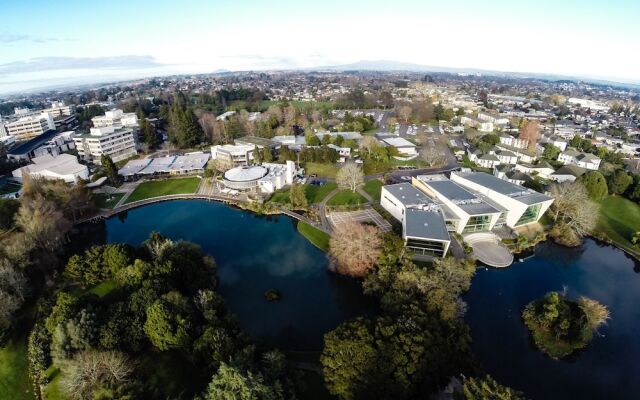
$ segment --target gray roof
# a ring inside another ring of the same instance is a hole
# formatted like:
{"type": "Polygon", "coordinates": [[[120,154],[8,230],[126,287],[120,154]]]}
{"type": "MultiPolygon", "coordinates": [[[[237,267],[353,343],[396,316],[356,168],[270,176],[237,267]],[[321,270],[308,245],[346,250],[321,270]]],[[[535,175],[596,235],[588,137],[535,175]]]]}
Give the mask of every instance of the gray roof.
{"type": "Polygon", "coordinates": [[[436,211],[417,209],[407,209],[405,215],[405,235],[407,236],[428,239],[432,239],[444,241],[449,241],[450,239],[442,214],[440,212],[436,211]]]}
{"type": "Polygon", "coordinates": [[[501,179],[489,174],[481,172],[458,172],[457,175],[463,178],[496,192],[510,197],[527,205],[531,205],[543,202],[553,198],[530,189],[527,189],[520,186],[501,179]]]}
{"type": "Polygon", "coordinates": [[[433,203],[431,199],[422,192],[409,183],[401,183],[397,184],[384,186],[384,190],[385,189],[405,206],[420,204],[433,203]]]}
{"type": "Polygon", "coordinates": [[[480,215],[501,212],[483,201],[481,198],[454,182],[449,180],[435,180],[426,182],[425,183],[448,199],[459,207],[469,215],[480,215]]]}

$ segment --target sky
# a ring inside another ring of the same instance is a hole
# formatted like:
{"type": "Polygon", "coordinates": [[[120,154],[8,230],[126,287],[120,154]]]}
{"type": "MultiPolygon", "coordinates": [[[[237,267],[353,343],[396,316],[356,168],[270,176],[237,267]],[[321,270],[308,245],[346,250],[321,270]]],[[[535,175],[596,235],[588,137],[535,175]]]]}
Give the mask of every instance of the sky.
{"type": "Polygon", "coordinates": [[[529,1],[475,0],[439,1],[426,0],[312,1],[260,0],[100,1],[1,0],[0,10],[0,94],[48,86],[185,73],[203,73],[224,70],[256,70],[302,68],[346,64],[364,60],[387,60],[433,66],[482,69],[499,71],[545,73],[640,83],[640,0],[545,0],[529,1]]]}

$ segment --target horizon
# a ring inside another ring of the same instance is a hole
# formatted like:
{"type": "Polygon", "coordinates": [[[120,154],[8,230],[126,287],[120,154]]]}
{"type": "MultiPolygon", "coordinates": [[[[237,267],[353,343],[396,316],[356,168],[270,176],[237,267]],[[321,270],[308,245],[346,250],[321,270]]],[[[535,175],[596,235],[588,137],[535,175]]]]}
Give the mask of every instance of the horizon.
{"type": "Polygon", "coordinates": [[[300,5],[290,0],[273,2],[253,1],[240,4],[214,4],[193,0],[177,6],[166,1],[129,4],[119,1],[103,6],[76,1],[60,5],[38,1],[27,4],[11,0],[4,8],[5,25],[0,31],[0,93],[5,94],[59,87],[112,82],[159,76],[212,73],[217,71],[310,70],[374,60],[444,69],[481,70],[497,73],[540,75],[639,84],[640,55],[632,53],[634,38],[640,37],[640,29],[632,19],[640,10],[640,4],[627,4],[621,0],[603,4],[592,1],[573,6],[546,1],[515,5],[501,1],[481,5],[469,0],[452,6],[404,0],[391,5],[374,0],[365,6],[343,5],[335,1],[300,5]],[[478,45],[474,39],[480,34],[484,41],[478,45]],[[109,19],[95,19],[101,15],[113,16],[109,19]]]}

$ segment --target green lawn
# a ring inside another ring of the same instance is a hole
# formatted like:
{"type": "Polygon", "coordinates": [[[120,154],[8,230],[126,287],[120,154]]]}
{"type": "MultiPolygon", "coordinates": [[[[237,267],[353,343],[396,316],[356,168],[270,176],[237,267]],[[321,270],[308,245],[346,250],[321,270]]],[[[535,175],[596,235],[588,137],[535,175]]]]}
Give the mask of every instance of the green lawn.
{"type": "Polygon", "coordinates": [[[364,184],[363,189],[366,193],[367,193],[374,199],[378,201],[380,200],[381,190],[383,184],[380,180],[376,179],[368,181],[364,184]]]}
{"type": "Polygon", "coordinates": [[[89,292],[95,294],[101,298],[105,297],[107,295],[119,286],[115,281],[108,280],[101,283],[95,286],[89,290],[89,292]]]}
{"type": "Polygon", "coordinates": [[[325,184],[320,186],[314,185],[305,185],[305,194],[309,203],[311,204],[315,203],[319,203],[332,191],[337,188],[337,184],[333,182],[326,182],[325,184]]]}
{"type": "Polygon", "coordinates": [[[338,169],[334,164],[326,164],[320,163],[306,162],[304,166],[306,174],[309,175],[314,174],[321,177],[335,177],[337,173],[338,169]]]}
{"type": "Polygon", "coordinates": [[[8,341],[5,346],[0,348],[0,399],[24,400],[34,400],[31,383],[28,376],[26,333],[24,337],[20,335],[13,338],[8,341]]]}
{"type": "Polygon", "coordinates": [[[200,179],[196,177],[191,178],[169,179],[168,180],[145,182],[139,185],[127,199],[125,203],[161,196],[177,194],[192,194],[196,191],[200,181],[200,179]]]}
{"type": "Polygon", "coordinates": [[[353,192],[347,189],[339,192],[331,198],[329,200],[327,203],[329,206],[352,205],[358,205],[366,203],[367,201],[364,197],[357,192],[353,192]]]}
{"type": "Polygon", "coordinates": [[[303,221],[298,221],[297,228],[298,232],[304,236],[308,240],[317,247],[325,252],[328,251],[329,245],[330,236],[326,233],[322,231],[303,221]]]}
{"type": "Polygon", "coordinates": [[[631,245],[630,239],[633,233],[640,230],[640,206],[637,204],[623,197],[617,196],[609,196],[600,202],[601,206],[600,218],[597,226],[597,230],[604,233],[614,242],[621,247],[635,254],[640,256],[640,249],[632,244],[631,245]]]}
{"type": "Polygon", "coordinates": [[[103,193],[95,193],[93,196],[96,206],[100,208],[113,209],[120,200],[124,195],[124,193],[114,193],[109,196],[103,193]],[[110,197],[110,199],[107,198],[110,197]]]}
{"type": "Polygon", "coordinates": [[[279,191],[274,193],[268,201],[274,203],[282,204],[286,204],[290,202],[290,193],[289,189],[284,189],[286,190],[279,191]]]}

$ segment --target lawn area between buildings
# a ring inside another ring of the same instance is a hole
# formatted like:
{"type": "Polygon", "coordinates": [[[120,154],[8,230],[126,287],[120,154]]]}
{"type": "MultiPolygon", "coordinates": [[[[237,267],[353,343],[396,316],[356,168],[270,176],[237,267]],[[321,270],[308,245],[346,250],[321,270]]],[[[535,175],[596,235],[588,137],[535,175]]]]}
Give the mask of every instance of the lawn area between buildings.
{"type": "Polygon", "coordinates": [[[600,202],[601,207],[600,216],[597,227],[597,231],[605,234],[618,246],[640,257],[640,249],[630,242],[631,237],[636,231],[640,231],[640,206],[637,204],[621,196],[609,196],[600,202]]]}
{"type": "Polygon", "coordinates": [[[301,234],[314,245],[325,252],[328,251],[329,245],[330,236],[326,233],[322,231],[303,221],[299,221],[297,225],[297,231],[301,234]]]}
{"type": "MultiPolygon", "coordinates": [[[[332,191],[337,188],[337,184],[332,182],[328,182],[322,185],[304,185],[305,195],[309,204],[319,203],[332,191]]],[[[290,189],[288,188],[274,193],[269,200],[270,203],[286,204],[290,203],[290,189]]]]}
{"type": "Polygon", "coordinates": [[[145,182],[140,184],[127,199],[125,203],[129,203],[145,199],[161,196],[179,194],[192,194],[196,192],[200,179],[196,177],[184,178],[145,182]]]}
{"type": "Polygon", "coordinates": [[[357,192],[353,192],[347,189],[348,190],[342,190],[332,197],[331,197],[327,203],[327,205],[332,206],[355,205],[365,204],[367,201],[364,197],[357,192]]]}
{"type": "Polygon", "coordinates": [[[328,164],[308,162],[304,165],[306,175],[312,175],[314,174],[321,177],[335,177],[339,168],[333,164],[328,164]]]}
{"type": "Polygon", "coordinates": [[[96,206],[100,208],[109,209],[113,209],[120,200],[124,195],[124,193],[116,193],[109,195],[102,193],[95,193],[93,196],[96,206]]]}
{"type": "Polygon", "coordinates": [[[376,179],[368,181],[364,184],[363,189],[363,190],[367,193],[374,199],[378,201],[380,200],[381,193],[381,189],[383,185],[383,184],[380,180],[376,179]]]}

